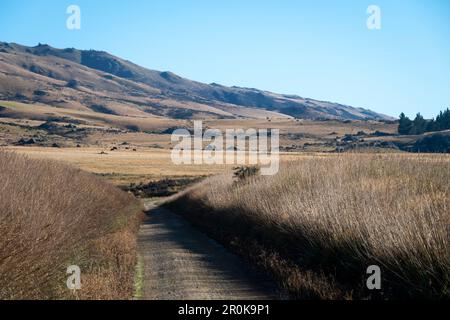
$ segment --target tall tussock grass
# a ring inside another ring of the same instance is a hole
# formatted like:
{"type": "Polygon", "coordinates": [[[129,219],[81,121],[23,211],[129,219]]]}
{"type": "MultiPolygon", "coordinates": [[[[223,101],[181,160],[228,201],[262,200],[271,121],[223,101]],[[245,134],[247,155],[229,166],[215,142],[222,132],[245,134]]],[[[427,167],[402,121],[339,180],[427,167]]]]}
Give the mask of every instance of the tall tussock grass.
{"type": "Polygon", "coordinates": [[[321,157],[305,159],[295,163],[284,164],[277,175],[269,177],[255,176],[241,181],[227,175],[213,177],[190,189],[168,205],[182,212],[187,218],[210,234],[267,271],[296,298],[335,299],[449,298],[450,243],[450,195],[449,191],[450,171],[450,159],[446,156],[387,154],[346,154],[333,157],[321,157]],[[381,268],[381,290],[368,290],[366,283],[368,277],[367,268],[375,264],[381,268]]]}
{"type": "Polygon", "coordinates": [[[139,225],[140,205],[132,196],[89,174],[55,161],[36,160],[10,153],[0,151],[0,299],[124,299],[132,297],[133,285],[133,270],[135,263],[135,233],[139,225]],[[67,289],[66,282],[67,276],[66,272],[69,265],[78,265],[81,270],[81,289],[75,292],[67,289]]]}

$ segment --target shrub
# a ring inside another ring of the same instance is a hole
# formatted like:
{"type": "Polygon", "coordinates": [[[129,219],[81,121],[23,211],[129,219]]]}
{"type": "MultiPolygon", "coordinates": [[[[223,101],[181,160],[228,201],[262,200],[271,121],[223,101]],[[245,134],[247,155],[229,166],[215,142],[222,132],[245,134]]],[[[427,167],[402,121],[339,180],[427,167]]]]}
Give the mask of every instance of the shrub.
{"type": "Polygon", "coordinates": [[[132,132],[140,132],[140,127],[136,125],[132,124],[129,124],[125,126],[126,129],[132,132]]]}
{"type": "Polygon", "coordinates": [[[74,79],[70,79],[67,83],[67,85],[66,86],[70,88],[76,88],[78,86],[78,82],[74,79]]]}
{"type": "Polygon", "coordinates": [[[34,95],[39,96],[44,96],[48,94],[44,91],[42,90],[41,90],[35,90],[33,93],[34,95]]]}
{"type": "Polygon", "coordinates": [[[248,178],[256,175],[259,174],[260,170],[261,169],[257,166],[242,166],[234,168],[234,176],[240,181],[246,180],[248,178]]]}

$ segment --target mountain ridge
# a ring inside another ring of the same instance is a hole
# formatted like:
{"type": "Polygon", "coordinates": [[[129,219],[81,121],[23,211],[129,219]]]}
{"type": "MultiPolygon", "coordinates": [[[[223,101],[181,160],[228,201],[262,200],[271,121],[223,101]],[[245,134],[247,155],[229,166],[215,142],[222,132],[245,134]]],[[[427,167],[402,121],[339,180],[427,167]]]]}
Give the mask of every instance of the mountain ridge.
{"type": "Polygon", "coordinates": [[[73,48],[57,49],[45,44],[29,47],[13,43],[0,42],[0,98],[4,100],[14,100],[38,102],[62,107],[94,110],[132,116],[160,116],[179,119],[206,118],[286,118],[356,120],[392,120],[392,118],[367,109],[357,108],[341,104],[311,99],[289,94],[280,94],[253,88],[230,87],[215,83],[207,84],[187,79],[169,71],[158,71],[144,68],[132,62],[112,55],[104,51],[88,50],[80,50],[73,48]]]}

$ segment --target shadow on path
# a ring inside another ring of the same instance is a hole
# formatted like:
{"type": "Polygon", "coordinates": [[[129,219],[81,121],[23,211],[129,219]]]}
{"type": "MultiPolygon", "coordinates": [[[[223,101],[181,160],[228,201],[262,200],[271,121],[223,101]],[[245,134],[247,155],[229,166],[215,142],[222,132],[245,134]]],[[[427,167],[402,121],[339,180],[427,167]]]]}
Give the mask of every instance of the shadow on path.
{"type": "Polygon", "coordinates": [[[172,300],[201,299],[225,300],[236,299],[279,299],[280,295],[277,291],[276,286],[273,282],[252,270],[236,256],[229,252],[222,246],[196,229],[181,217],[161,207],[153,206],[147,211],[145,220],[140,229],[138,239],[138,247],[140,258],[144,265],[142,299],[172,300]]]}

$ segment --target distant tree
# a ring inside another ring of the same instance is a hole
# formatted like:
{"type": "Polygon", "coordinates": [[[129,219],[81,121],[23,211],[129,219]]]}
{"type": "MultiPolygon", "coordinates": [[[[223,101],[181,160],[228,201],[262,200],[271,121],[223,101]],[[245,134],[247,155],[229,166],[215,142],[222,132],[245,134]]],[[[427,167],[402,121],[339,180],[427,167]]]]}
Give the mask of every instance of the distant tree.
{"type": "Polygon", "coordinates": [[[399,121],[398,132],[399,134],[406,135],[410,134],[413,124],[411,120],[402,112],[400,115],[399,121]]]}
{"type": "Polygon", "coordinates": [[[426,128],[425,132],[439,131],[439,129],[435,120],[433,119],[431,119],[431,120],[427,122],[426,128]]]}
{"type": "Polygon", "coordinates": [[[420,113],[418,113],[413,121],[413,126],[410,132],[410,134],[421,134],[425,132],[427,127],[427,122],[420,113]]]}
{"type": "Polygon", "coordinates": [[[446,130],[450,129],[450,110],[447,108],[443,113],[442,110],[438,116],[437,116],[435,121],[437,130],[446,130]]]}
{"type": "Polygon", "coordinates": [[[417,134],[421,134],[425,132],[448,130],[450,129],[450,111],[448,108],[444,111],[440,112],[436,119],[426,120],[423,117],[419,112],[413,121],[412,121],[402,113],[400,114],[398,130],[399,134],[408,135],[417,134]]]}
{"type": "Polygon", "coordinates": [[[443,119],[442,122],[443,130],[445,130],[450,129],[450,111],[448,108],[444,111],[443,115],[443,119]]]}

